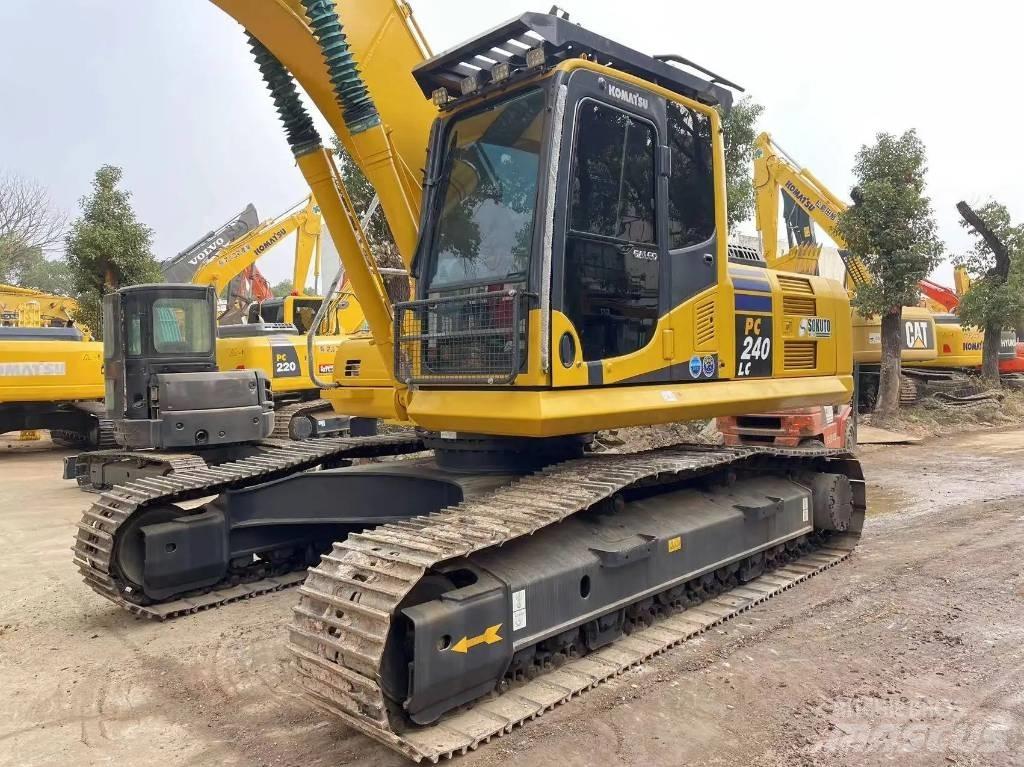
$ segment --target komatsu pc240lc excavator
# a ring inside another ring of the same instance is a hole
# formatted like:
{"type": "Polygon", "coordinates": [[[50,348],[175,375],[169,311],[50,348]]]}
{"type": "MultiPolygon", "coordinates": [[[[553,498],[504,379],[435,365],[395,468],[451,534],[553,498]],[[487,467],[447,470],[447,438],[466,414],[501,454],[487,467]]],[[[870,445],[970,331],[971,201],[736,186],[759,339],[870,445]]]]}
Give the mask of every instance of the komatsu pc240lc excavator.
{"type": "MultiPolygon", "coordinates": [[[[216,0],[246,27],[299,167],[317,199],[369,324],[372,349],[380,356],[395,411],[418,427],[425,456],[303,473],[275,458],[268,472],[246,464],[113,488],[86,513],[76,541],[76,562],[96,592],[139,613],[167,618],[238,597],[239,582],[306,556],[327,538],[336,541],[302,585],[289,636],[301,684],[314,703],[409,758],[433,760],[465,751],[847,557],[859,537],[866,505],[859,463],[846,454],[677,446],[631,454],[588,454],[585,449],[594,430],[844,402],[853,391],[849,300],[841,284],[821,277],[778,272],[728,259],[723,145],[718,112],[732,102],[727,82],[703,69],[700,75],[616,43],[554,15],[526,13],[406,72],[394,69],[412,47],[407,5],[391,2],[352,3],[216,0]],[[416,297],[392,306],[338,172],[297,96],[295,76],[373,182],[402,254],[411,256],[416,297]],[[414,193],[420,159],[403,153],[408,114],[418,114],[429,97],[437,111],[428,139],[422,197],[414,193]],[[185,510],[180,501],[221,492],[212,503],[185,510]]],[[[331,461],[390,448],[379,438],[333,452],[331,461]]],[[[334,383],[344,383],[349,349],[343,341],[335,362],[334,383]]],[[[376,406],[356,385],[346,405],[376,406]]],[[[263,579],[245,585],[252,590],[275,588],[263,579]]]]}

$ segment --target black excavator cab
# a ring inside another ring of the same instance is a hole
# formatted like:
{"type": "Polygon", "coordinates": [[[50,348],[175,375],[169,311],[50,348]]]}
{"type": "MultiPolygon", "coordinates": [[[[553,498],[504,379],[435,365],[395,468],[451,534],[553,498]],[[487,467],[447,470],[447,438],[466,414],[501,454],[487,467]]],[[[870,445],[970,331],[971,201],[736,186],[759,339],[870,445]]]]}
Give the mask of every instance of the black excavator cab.
{"type": "Polygon", "coordinates": [[[273,402],[270,382],[263,372],[252,370],[219,371],[216,362],[216,293],[212,287],[169,283],[140,285],[124,288],[105,296],[103,305],[105,392],[106,409],[118,443],[127,448],[198,448],[262,440],[273,431],[273,402]]]}

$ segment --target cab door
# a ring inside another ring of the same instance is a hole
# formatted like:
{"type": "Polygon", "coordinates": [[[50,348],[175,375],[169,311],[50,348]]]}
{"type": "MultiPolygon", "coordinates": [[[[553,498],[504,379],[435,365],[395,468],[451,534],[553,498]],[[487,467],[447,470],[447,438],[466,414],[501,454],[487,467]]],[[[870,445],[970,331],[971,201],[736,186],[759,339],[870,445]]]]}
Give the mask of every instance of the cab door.
{"type": "Polygon", "coordinates": [[[553,268],[551,355],[552,383],[556,386],[604,385],[606,363],[631,355],[655,342],[655,330],[663,303],[662,287],[667,281],[659,200],[664,198],[664,179],[661,171],[665,153],[659,149],[664,117],[664,100],[635,87],[617,84],[590,71],[574,71],[569,81],[566,114],[572,140],[563,140],[563,160],[559,175],[564,191],[556,216],[553,268]]]}

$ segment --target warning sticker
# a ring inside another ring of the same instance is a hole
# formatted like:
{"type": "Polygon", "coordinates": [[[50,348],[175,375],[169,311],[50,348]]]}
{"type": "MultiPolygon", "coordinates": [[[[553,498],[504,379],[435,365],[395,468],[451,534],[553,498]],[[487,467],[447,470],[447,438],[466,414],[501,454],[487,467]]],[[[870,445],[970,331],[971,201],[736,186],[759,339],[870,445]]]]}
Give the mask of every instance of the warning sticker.
{"type": "Polygon", "coordinates": [[[512,621],[512,626],[514,632],[525,628],[527,620],[526,609],[526,599],[525,590],[520,590],[512,593],[512,608],[513,612],[512,621]]]}

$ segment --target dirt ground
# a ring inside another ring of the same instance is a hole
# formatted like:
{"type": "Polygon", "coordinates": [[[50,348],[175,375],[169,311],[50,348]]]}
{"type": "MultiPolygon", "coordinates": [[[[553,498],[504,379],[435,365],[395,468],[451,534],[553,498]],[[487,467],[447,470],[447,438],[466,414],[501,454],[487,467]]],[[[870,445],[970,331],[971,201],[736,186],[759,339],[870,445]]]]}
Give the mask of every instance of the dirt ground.
{"type": "MultiPolygon", "coordinates": [[[[1024,765],[1024,475],[1024,429],[950,437],[907,447],[864,449],[871,512],[862,544],[852,559],[706,635],[459,759],[464,767],[500,764],[674,767],[678,765],[1024,765]]],[[[300,767],[404,764],[403,759],[311,709],[298,695],[289,678],[282,636],[295,592],[278,593],[160,625],[131,617],[89,592],[70,563],[74,525],[90,498],[59,478],[60,451],[23,443],[16,450],[0,447],[0,585],[0,765],[294,765],[300,767]]]]}

